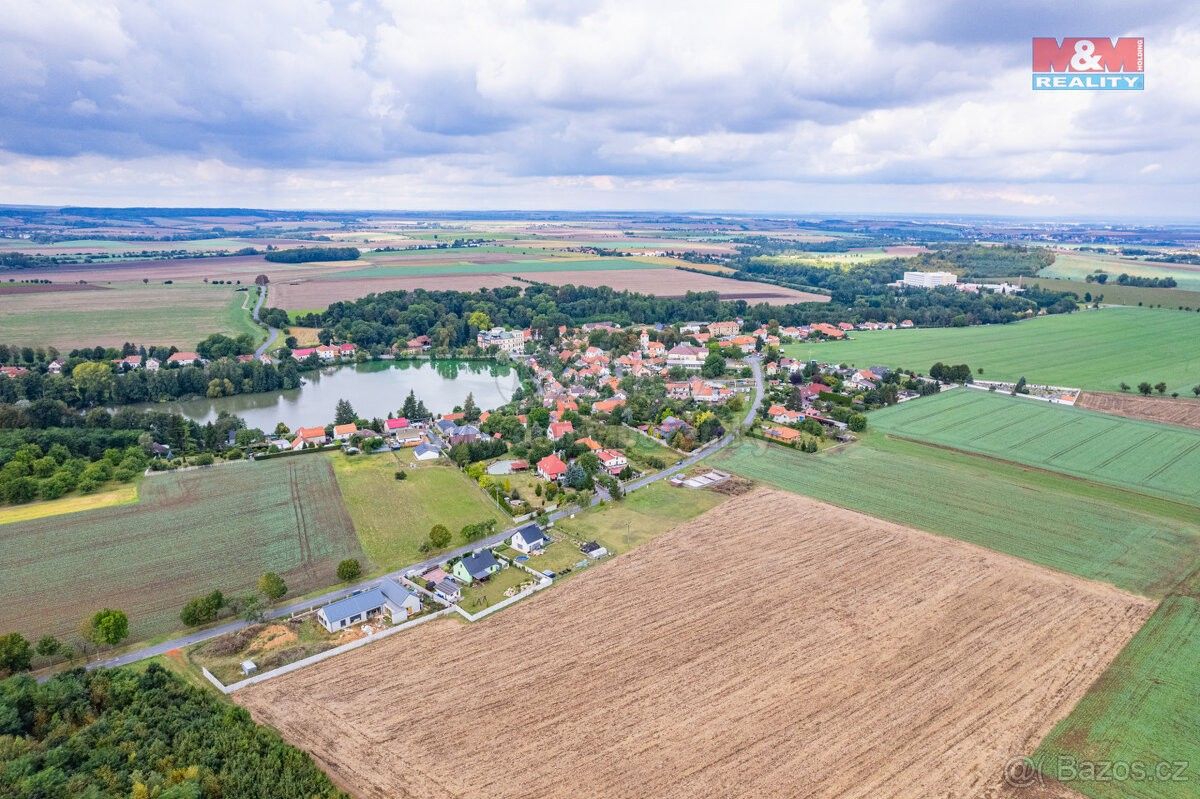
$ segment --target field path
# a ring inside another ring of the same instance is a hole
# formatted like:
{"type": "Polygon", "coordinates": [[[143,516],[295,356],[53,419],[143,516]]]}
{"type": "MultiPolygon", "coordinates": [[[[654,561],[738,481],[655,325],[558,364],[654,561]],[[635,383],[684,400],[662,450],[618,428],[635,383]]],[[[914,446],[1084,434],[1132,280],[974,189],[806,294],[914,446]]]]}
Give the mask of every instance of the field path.
{"type": "MultiPolygon", "coordinates": [[[[279,336],[279,329],[274,327],[268,326],[268,337],[255,351],[255,356],[260,357],[270,349],[279,336]]],[[[261,325],[260,311],[266,299],[268,291],[268,287],[264,285],[259,287],[259,291],[258,298],[252,312],[252,317],[254,322],[261,325]]]]}

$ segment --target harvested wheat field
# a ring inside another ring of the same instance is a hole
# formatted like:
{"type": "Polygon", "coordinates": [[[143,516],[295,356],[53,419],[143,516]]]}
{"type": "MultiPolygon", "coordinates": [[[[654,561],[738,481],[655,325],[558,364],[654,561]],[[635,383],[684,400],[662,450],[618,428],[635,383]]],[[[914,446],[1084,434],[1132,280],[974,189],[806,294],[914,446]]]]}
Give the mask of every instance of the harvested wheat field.
{"type": "Polygon", "coordinates": [[[1200,399],[1171,398],[1097,392],[1083,392],[1077,400],[1076,406],[1124,417],[1177,425],[1200,429],[1200,399]]]}
{"type": "Polygon", "coordinates": [[[338,782],[357,797],[735,797],[976,797],[997,788],[1007,758],[1030,751],[1072,706],[1151,612],[1148,601],[990,552],[784,492],[761,490],[734,499],[638,549],[479,624],[439,621],[235,694],[255,715],[313,754],[338,782]]]}

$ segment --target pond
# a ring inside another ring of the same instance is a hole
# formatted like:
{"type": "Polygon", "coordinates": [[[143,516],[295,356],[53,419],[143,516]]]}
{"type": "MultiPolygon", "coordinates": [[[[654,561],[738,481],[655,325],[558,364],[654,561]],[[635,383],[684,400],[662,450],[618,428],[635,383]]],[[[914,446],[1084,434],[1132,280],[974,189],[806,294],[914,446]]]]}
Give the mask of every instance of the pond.
{"type": "Polygon", "coordinates": [[[298,389],[238,395],[214,399],[201,398],[141,406],[177,412],[199,423],[215,420],[221,411],[242,417],[249,428],[258,428],[270,434],[281,421],[293,430],[300,426],[323,426],[333,422],[336,402],[347,398],[360,418],[387,418],[389,412],[397,414],[411,389],[433,414],[449,413],[471,393],[480,409],[491,409],[507,403],[519,384],[517,372],[512,366],[489,361],[427,360],[398,360],[329,367],[301,373],[305,384],[298,389]]]}

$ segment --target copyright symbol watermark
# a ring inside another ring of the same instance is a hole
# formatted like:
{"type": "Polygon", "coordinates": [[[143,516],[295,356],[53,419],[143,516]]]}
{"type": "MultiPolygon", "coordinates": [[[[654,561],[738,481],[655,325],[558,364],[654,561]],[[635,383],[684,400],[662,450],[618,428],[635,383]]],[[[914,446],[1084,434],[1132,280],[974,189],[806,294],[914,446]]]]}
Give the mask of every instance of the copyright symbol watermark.
{"type": "Polygon", "coordinates": [[[1028,757],[1016,756],[1006,762],[1003,772],[1003,781],[1008,786],[1016,788],[1026,788],[1036,785],[1040,786],[1044,784],[1043,776],[1028,757]]]}

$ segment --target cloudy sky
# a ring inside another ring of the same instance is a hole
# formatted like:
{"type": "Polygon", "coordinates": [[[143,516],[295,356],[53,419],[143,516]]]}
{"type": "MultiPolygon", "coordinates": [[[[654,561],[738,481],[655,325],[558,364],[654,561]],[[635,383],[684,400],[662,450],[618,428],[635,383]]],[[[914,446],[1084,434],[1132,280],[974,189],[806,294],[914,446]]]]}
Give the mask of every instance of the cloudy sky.
{"type": "Polygon", "coordinates": [[[0,203],[350,208],[675,209],[816,212],[971,213],[1058,217],[1101,216],[1200,219],[1200,12],[1194,2],[866,0],[706,2],[702,0],[373,0],[369,2],[169,0],[0,0],[0,203]],[[1146,36],[1146,92],[1033,92],[1030,88],[1030,37],[1146,36]]]}

